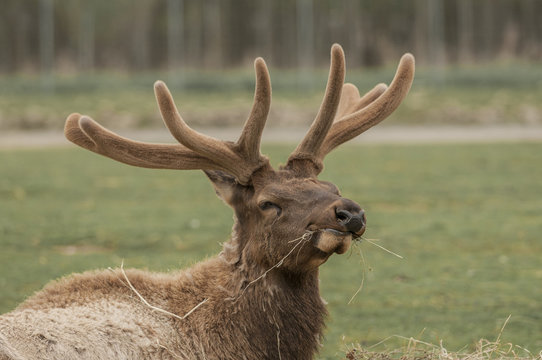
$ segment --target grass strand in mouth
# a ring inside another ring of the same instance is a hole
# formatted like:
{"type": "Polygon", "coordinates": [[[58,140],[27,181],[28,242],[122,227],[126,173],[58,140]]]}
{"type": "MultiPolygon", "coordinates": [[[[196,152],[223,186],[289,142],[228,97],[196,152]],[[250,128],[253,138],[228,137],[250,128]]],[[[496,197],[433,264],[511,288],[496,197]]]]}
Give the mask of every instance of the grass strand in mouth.
{"type": "MultiPolygon", "coordinates": [[[[355,239],[363,240],[401,259],[404,259],[404,257],[378,244],[374,242],[379,240],[377,239],[368,239],[361,236],[355,239]]],[[[360,285],[348,302],[347,304],[350,305],[353,301],[356,296],[360,293],[364,286],[365,280],[365,270],[362,265],[362,277],[360,285]]],[[[358,251],[361,258],[361,264],[367,264],[360,246],[359,245],[359,241],[352,243],[358,251]]]]}
{"type": "Polygon", "coordinates": [[[367,265],[361,247],[357,246],[357,243],[353,243],[358,251],[361,258],[362,270],[362,276],[360,285],[350,299],[347,304],[350,305],[356,296],[360,293],[364,286],[365,280],[365,275],[366,269],[365,271],[364,265],[367,265]]]}
{"type": "Polygon", "coordinates": [[[370,239],[364,238],[362,237],[363,240],[385,251],[401,259],[404,259],[404,257],[382,246],[374,242],[375,241],[377,241],[377,239],[370,239]]]}

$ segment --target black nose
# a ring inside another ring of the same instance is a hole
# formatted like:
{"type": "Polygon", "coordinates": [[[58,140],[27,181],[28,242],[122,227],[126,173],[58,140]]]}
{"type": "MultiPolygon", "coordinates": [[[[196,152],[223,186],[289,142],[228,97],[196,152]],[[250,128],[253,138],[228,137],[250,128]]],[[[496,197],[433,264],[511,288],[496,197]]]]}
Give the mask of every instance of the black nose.
{"type": "Polygon", "coordinates": [[[336,216],[338,220],[349,232],[356,233],[360,231],[365,225],[366,221],[364,211],[362,210],[357,214],[353,214],[347,210],[337,209],[336,212],[336,216]]]}

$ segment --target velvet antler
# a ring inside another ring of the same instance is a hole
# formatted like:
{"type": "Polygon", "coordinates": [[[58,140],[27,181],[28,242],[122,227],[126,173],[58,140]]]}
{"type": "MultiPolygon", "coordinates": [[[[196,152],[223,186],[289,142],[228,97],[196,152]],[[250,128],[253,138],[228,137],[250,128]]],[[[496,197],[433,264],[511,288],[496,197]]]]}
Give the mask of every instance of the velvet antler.
{"type": "Polygon", "coordinates": [[[320,148],[333,122],[341,96],[341,89],[344,83],[345,69],[345,62],[344,53],[340,45],[334,44],[331,50],[331,62],[327,85],[324,97],[318,113],[309,130],[299,145],[289,157],[289,162],[295,159],[312,159],[320,148]]]}
{"type": "Polygon", "coordinates": [[[286,168],[295,169],[308,175],[317,174],[323,169],[322,160],[329,152],[341,144],[359,135],[389,116],[400,104],[410,89],[414,75],[414,57],[410,54],[405,54],[401,59],[394,78],[389,87],[380,83],[362,97],[354,84],[343,84],[344,74],[344,54],[341,47],[336,44],[332,47],[330,72],[324,98],[320,110],[309,131],[300,144],[289,157],[286,168]]]}
{"type": "Polygon", "coordinates": [[[329,131],[320,150],[317,157],[320,161],[333,149],[343,143],[359,135],[380,122],[390,115],[400,104],[409,92],[414,77],[415,63],[413,55],[407,53],[402,56],[395,75],[389,87],[384,84],[379,84],[361,98],[357,94],[357,90],[355,86],[351,84],[345,84],[344,87],[349,94],[349,100],[345,100],[345,106],[342,110],[341,117],[337,119],[329,131]]]}
{"type": "Polygon", "coordinates": [[[269,110],[271,98],[271,88],[269,75],[265,62],[259,57],[255,62],[256,83],[253,107],[239,139],[236,143],[222,141],[199,133],[188,126],[178,112],[172,97],[165,83],[158,81],[154,85],[157,102],[164,121],[171,133],[181,144],[157,144],[134,141],[118,135],[106,129],[90,118],[76,113],[70,115],[66,121],[65,128],[65,135],[69,140],[82,147],[121,162],[131,165],[149,168],[221,170],[233,174],[241,184],[248,184],[254,171],[268,164],[268,159],[260,154],[260,140],[269,110]]]}

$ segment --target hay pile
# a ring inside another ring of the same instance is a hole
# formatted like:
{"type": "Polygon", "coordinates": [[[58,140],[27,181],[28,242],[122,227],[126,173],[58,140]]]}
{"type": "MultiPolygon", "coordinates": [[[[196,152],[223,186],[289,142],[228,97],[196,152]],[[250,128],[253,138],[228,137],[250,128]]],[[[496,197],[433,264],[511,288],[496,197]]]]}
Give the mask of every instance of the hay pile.
{"type": "Polygon", "coordinates": [[[542,350],[538,353],[533,353],[522,347],[508,343],[502,343],[499,338],[493,342],[483,339],[477,342],[474,351],[462,350],[458,352],[450,352],[441,345],[436,345],[416,340],[412,338],[408,339],[408,343],[405,347],[385,352],[372,351],[371,348],[364,348],[360,345],[352,346],[346,353],[346,359],[351,360],[491,360],[509,359],[520,360],[542,360],[542,350]]]}

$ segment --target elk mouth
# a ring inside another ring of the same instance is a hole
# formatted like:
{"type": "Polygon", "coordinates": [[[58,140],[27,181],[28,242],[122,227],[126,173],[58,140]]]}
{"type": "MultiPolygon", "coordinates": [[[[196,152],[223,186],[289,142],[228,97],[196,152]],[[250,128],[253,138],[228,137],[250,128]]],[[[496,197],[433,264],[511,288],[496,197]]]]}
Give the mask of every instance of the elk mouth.
{"type": "Polygon", "coordinates": [[[317,249],[329,256],[333,253],[342,254],[346,252],[350,247],[353,237],[357,237],[357,235],[350,232],[345,232],[330,228],[325,228],[323,229],[319,229],[316,236],[313,239],[313,246],[317,249]]]}

